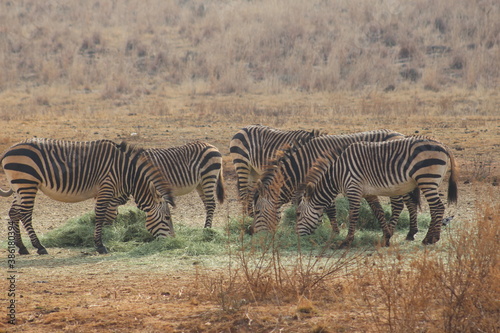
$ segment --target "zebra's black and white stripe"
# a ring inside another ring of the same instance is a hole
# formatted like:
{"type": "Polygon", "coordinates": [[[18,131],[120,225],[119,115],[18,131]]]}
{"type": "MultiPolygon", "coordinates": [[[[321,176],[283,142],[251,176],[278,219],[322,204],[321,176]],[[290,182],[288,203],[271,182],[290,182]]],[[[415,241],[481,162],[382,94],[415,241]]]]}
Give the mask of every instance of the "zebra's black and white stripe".
{"type": "Polygon", "coordinates": [[[95,209],[96,219],[94,238],[96,248],[99,253],[108,253],[102,241],[102,226],[116,216],[117,205],[125,203],[132,195],[138,207],[146,213],[146,228],[154,237],[165,237],[174,233],[168,204],[174,204],[170,186],[158,169],[143,153],[143,149],[137,148],[124,143],[119,144],[106,140],[79,142],[35,138],[13,145],[1,157],[2,164],[10,186],[10,191],[1,191],[2,197],[14,193],[14,199],[9,214],[15,232],[15,242],[20,254],[29,254],[22,241],[19,226],[19,220],[23,223],[33,245],[39,254],[46,254],[47,252],[40,242],[32,226],[32,214],[36,195],[39,190],[51,198],[63,202],[77,202],[93,198],[96,199],[95,209]]]}
{"type": "MultiPolygon", "coordinates": [[[[353,240],[356,226],[359,215],[360,201],[362,197],[403,195],[417,188],[423,193],[429,205],[431,213],[431,223],[428,231],[423,241],[424,244],[433,244],[439,240],[444,211],[444,206],[439,196],[438,188],[446,174],[447,170],[451,169],[448,188],[448,203],[457,202],[457,170],[454,157],[447,147],[437,141],[423,137],[409,137],[403,139],[380,143],[368,143],[364,142],[351,144],[340,156],[335,154],[327,155],[316,163],[306,178],[306,185],[303,190],[302,197],[297,209],[297,232],[302,235],[310,234],[317,226],[319,217],[323,209],[328,206],[337,195],[342,193],[347,196],[349,203],[349,227],[348,234],[341,246],[349,246],[353,240]]],[[[385,242],[387,246],[394,229],[394,225],[383,224],[385,242]]]]}
{"type": "Polygon", "coordinates": [[[172,185],[173,196],[180,196],[192,192],[195,188],[204,204],[206,212],[205,228],[211,227],[215,208],[216,207],[215,196],[220,203],[223,203],[225,194],[222,166],[222,155],[216,147],[210,144],[202,142],[193,142],[182,146],[163,149],[156,148],[152,149],[147,149],[145,153],[159,169],[167,180],[172,185]]]}
{"type": "MultiPolygon", "coordinates": [[[[288,149],[282,151],[282,156],[275,160],[256,182],[253,195],[254,220],[252,231],[257,232],[264,230],[274,230],[280,219],[279,213],[281,206],[291,201],[299,186],[305,179],[307,173],[317,159],[321,157],[327,152],[335,152],[340,155],[344,149],[354,142],[381,142],[404,138],[403,134],[391,130],[383,129],[379,130],[342,135],[326,135],[315,138],[303,144],[294,145],[288,149]]],[[[410,231],[406,239],[412,239],[417,231],[417,205],[407,194],[403,197],[410,213],[410,231]]],[[[400,196],[391,198],[392,212],[391,222],[396,223],[404,206],[400,196]]],[[[332,232],[339,233],[336,217],[335,203],[333,200],[325,209],[332,225],[332,232]]],[[[370,205],[375,205],[377,201],[369,200],[370,205]]],[[[377,218],[384,218],[383,215],[378,214],[377,218]]]]}
{"type": "Polygon", "coordinates": [[[243,206],[243,214],[248,215],[252,215],[251,203],[249,196],[249,192],[258,176],[262,174],[270,160],[274,159],[276,151],[286,144],[290,144],[299,139],[309,140],[322,134],[318,131],[293,130],[291,131],[281,130],[266,126],[260,125],[250,125],[237,132],[233,137],[230,143],[230,152],[237,176],[237,184],[239,197],[243,206]]]}

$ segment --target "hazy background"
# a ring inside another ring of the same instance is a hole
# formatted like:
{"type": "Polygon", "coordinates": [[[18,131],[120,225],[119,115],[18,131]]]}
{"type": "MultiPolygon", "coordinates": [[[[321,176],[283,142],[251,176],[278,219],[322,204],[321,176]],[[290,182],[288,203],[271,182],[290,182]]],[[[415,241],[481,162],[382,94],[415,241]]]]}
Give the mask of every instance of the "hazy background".
{"type": "Polygon", "coordinates": [[[180,88],[187,94],[258,94],[271,95],[286,92],[322,92],[374,90],[387,91],[410,89],[415,87],[434,92],[452,88],[471,89],[494,89],[498,87],[500,72],[500,4],[495,0],[449,0],[439,1],[425,0],[405,1],[401,0],[263,1],[132,0],[128,1],[81,0],[61,1],[0,1],[0,94],[19,89],[36,89],[40,106],[51,102],[50,97],[56,91],[93,93],[104,99],[135,98],[155,93],[166,86],[180,88]]]}

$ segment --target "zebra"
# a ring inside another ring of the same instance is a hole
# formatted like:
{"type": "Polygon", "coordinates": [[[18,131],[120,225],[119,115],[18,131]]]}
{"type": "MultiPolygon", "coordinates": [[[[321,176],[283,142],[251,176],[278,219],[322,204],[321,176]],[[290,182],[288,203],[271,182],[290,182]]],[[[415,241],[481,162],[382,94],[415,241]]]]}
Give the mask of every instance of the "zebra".
{"type": "Polygon", "coordinates": [[[203,202],[206,212],[205,228],[210,228],[212,225],[213,216],[216,205],[215,200],[215,195],[221,205],[224,201],[225,193],[222,163],[222,155],[216,147],[207,143],[196,141],[181,146],[163,149],[159,148],[146,149],[145,153],[159,169],[172,187],[172,192],[175,197],[190,193],[196,188],[199,195],[203,202]]]}
{"type": "MultiPolygon", "coordinates": [[[[448,203],[456,203],[458,195],[457,183],[458,171],[454,156],[450,150],[443,144],[433,139],[420,136],[415,136],[387,142],[375,143],[360,142],[351,144],[340,156],[334,151],[318,161],[308,174],[306,178],[306,184],[299,194],[302,198],[297,209],[297,222],[296,229],[299,235],[309,235],[317,226],[317,220],[324,208],[340,193],[346,194],[349,202],[349,228],[347,238],[342,242],[341,247],[349,246],[353,242],[356,225],[359,215],[360,201],[362,197],[403,195],[417,188],[421,191],[428,202],[431,214],[431,224],[423,241],[425,245],[435,243],[439,240],[444,210],[444,206],[439,196],[438,188],[448,170],[451,170],[448,187],[448,203]]],[[[394,224],[383,224],[385,244],[387,247],[394,230],[394,224]]]]}
{"type": "Polygon", "coordinates": [[[237,185],[239,198],[243,207],[242,211],[244,215],[252,215],[251,201],[249,195],[255,179],[264,172],[266,166],[269,160],[273,159],[276,151],[284,145],[300,139],[308,140],[323,134],[318,130],[307,131],[303,130],[282,130],[262,125],[250,125],[239,130],[232,138],[230,145],[230,152],[237,176],[237,185]]]}
{"type": "MultiPolygon", "coordinates": [[[[271,164],[257,181],[253,191],[254,220],[252,227],[252,232],[275,229],[280,219],[280,209],[282,205],[291,201],[299,186],[305,179],[307,173],[317,159],[324,155],[325,151],[334,151],[339,154],[352,143],[361,141],[378,142],[400,139],[406,137],[402,134],[388,129],[378,130],[340,135],[326,135],[315,138],[304,144],[299,143],[282,150],[271,164]]],[[[410,194],[404,194],[403,199],[407,206],[410,214],[410,230],[407,236],[408,241],[413,239],[418,230],[417,223],[417,209],[418,203],[411,199],[410,194]]],[[[392,214],[391,223],[396,223],[404,206],[400,196],[391,198],[392,214]]],[[[331,223],[332,233],[340,233],[336,220],[335,202],[333,200],[325,209],[331,223]]],[[[377,205],[377,201],[368,200],[370,206],[377,205]]],[[[385,220],[385,216],[378,215],[377,218],[385,220]]]]}
{"type": "Polygon", "coordinates": [[[117,144],[109,140],[102,140],[82,142],[50,139],[34,138],[16,144],[7,149],[0,158],[5,173],[11,189],[0,191],[1,196],[15,195],[9,212],[10,224],[13,228],[15,243],[21,255],[30,254],[22,241],[19,226],[19,220],[23,225],[39,255],[49,253],[40,242],[32,225],[32,215],[36,195],[39,190],[54,200],[65,202],[79,202],[92,198],[96,199],[95,209],[96,219],[94,237],[96,250],[101,254],[108,253],[102,241],[102,228],[104,223],[111,222],[109,218],[116,218],[117,206],[125,203],[131,195],[139,208],[146,213],[146,228],[154,237],[165,237],[174,235],[169,206],[175,206],[171,188],[160,172],[144,153],[144,149],[129,145],[125,142],[117,144]]]}

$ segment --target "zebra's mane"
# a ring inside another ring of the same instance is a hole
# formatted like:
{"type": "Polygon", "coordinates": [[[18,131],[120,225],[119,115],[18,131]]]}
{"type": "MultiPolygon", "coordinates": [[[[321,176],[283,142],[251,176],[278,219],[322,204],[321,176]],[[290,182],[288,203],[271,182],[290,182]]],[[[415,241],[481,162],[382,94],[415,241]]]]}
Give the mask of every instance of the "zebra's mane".
{"type": "Polygon", "coordinates": [[[339,156],[337,152],[333,151],[324,151],[324,157],[321,157],[316,160],[310,170],[309,170],[303,183],[299,184],[296,191],[295,195],[292,201],[296,204],[304,194],[307,184],[311,183],[316,184],[319,182],[327,171],[338,158],[339,156]]]}
{"type": "Polygon", "coordinates": [[[134,164],[138,161],[142,161],[139,163],[146,163],[151,171],[152,178],[151,180],[155,186],[159,194],[173,207],[175,207],[175,203],[172,190],[172,185],[165,177],[162,173],[149,157],[144,153],[146,150],[133,144],[129,144],[125,141],[123,141],[119,144],[116,144],[117,148],[125,154],[131,159],[130,163],[134,164]]]}
{"type": "Polygon", "coordinates": [[[325,152],[325,156],[317,159],[307,174],[305,179],[305,183],[317,183],[322,176],[335,161],[339,156],[336,154],[332,154],[329,152],[325,152]]]}
{"type": "Polygon", "coordinates": [[[442,144],[442,143],[438,141],[434,138],[429,136],[421,135],[408,135],[410,136],[406,136],[405,139],[410,139],[414,141],[414,142],[431,141],[435,143],[442,144]]]}
{"type": "Polygon", "coordinates": [[[124,153],[129,154],[139,155],[143,153],[144,151],[144,149],[133,144],[130,144],[125,141],[123,141],[119,144],[117,144],[117,148],[124,153]]]}
{"type": "Polygon", "coordinates": [[[311,136],[311,139],[317,137],[325,135],[329,134],[328,133],[320,130],[318,129],[314,129],[310,132],[311,136]]]}
{"type": "Polygon", "coordinates": [[[264,172],[256,183],[252,191],[254,199],[258,195],[271,199],[273,202],[277,202],[280,194],[281,189],[284,183],[284,176],[278,163],[276,162],[275,164],[268,166],[264,172]]]}
{"type": "Polygon", "coordinates": [[[90,144],[98,142],[99,143],[110,143],[116,145],[116,143],[115,142],[108,139],[104,139],[87,141],[77,141],[62,139],[42,138],[34,136],[34,137],[26,139],[20,142],[20,143],[24,143],[31,144],[29,143],[39,144],[62,144],[66,145],[71,144],[90,144]]]}
{"type": "MultiPolygon", "coordinates": [[[[301,132],[304,134],[309,134],[309,139],[324,135],[327,135],[327,132],[317,129],[312,129],[311,131],[303,130],[298,130],[288,131],[291,132],[301,132]]],[[[282,132],[283,130],[265,125],[259,124],[254,124],[248,126],[242,129],[247,129],[254,128],[258,129],[262,131],[271,131],[282,132]]]]}
{"type": "Polygon", "coordinates": [[[272,184],[279,167],[279,164],[276,160],[275,163],[273,163],[267,166],[265,170],[260,177],[260,180],[262,184],[266,187],[272,184]]]}
{"type": "Polygon", "coordinates": [[[264,167],[264,171],[259,178],[263,185],[267,187],[271,185],[281,165],[288,159],[292,157],[292,155],[304,145],[313,138],[309,138],[307,139],[302,139],[296,140],[291,144],[286,144],[276,151],[274,159],[268,162],[267,166],[264,167]]]}

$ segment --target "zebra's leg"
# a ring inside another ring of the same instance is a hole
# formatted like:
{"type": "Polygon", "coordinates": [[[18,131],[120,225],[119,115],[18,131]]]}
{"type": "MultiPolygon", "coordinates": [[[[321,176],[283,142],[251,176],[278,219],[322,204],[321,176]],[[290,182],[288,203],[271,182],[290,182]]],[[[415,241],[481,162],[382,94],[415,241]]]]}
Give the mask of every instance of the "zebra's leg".
{"type": "Polygon", "coordinates": [[[393,233],[389,225],[386,223],[385,214],[379,200],[377,196],[367,196],[365,198],[371,208],[373,212],[380,224],[383,231],[384,239],[384,246],[389,246],[390,244],[390,237],[391,239],[393,233]]]}
{"type": "Polygon", "coordinates": [[[102,229],[104,224],[109,224],[107,218],[117,212],[117,207],[112,205],[113,199],[108,196],[113,192],[108,186],[103,186],[100,191],[97,197],[95,208],[96,221],[95,222],[94,238],[95,248],[99,254],[104,254],[109,253],[107,249],[104,245],[102,239],[102,229]]]}
{"type": "Polygon", "coordinates": [[[105,224],[108,225],[112,225],[113,223],[116,219],[118,215],[118,206],[110,206],[108,210],[107,211],[107,215],[105,220],[105,224]]]}
{"type": "Polygon", "coordinates": [[[347,193],[347,197],[349,202],[349,223],[348,234],[345,240],[341,243],[340,248],[345,248],[351,245],[354,238],[354,234],[356,229],[356,225],[359,218],[360,204],[361,200],[361,196],[360,192],[351,191],[347,193]]]}
{"type": "Polygon", "coordinates": [[[417,235],[418,229],[418,219],[417,221],[418,208],[419,204],[413,200],[411,195],[410,194],[406,194],[403,196],[403,200],[407,207],[409,213],[410,225],[409,231],[406,237],[406,241],[407,240],[413,241],[415,239],[414,237],[416,233],[417,235]]]}
{"type": "Polygon", "coordinates": [[[242,205],[242,211],[243,215],[248,215],[249,211],[248,202],[249,202],[248,197],[248,190],[251,172],[250,167],[246,161],[240,160],[237,164],[235,163],[236,170],[237,176],[237,186],[239,198],[242,205]]]}
{"type": "Polygon", "coordinates": [[[37,249],[37,253],[41,255],[48,253],[44,246],[40,242],[32,225],[32,214],[34,206],[35,198],[38,189],[29,189],[29,191],[26,190],[22,193],[25,195],[21,198],[21,202],[19,206],[19,215],[24,227],[27,232],[33,246],[37,249]]]}
{"type": "Polygon", "coordinates": [[[113,223],[116,219],[118,215],[118,206],[123,205],[127,203],[129,198],[127,195],[124,195],[118,198],[117,198],[110,203],[109,207],[106,211],[105,225],[112,225],[113,223]]]}
{"type": "Polygon", "coordinates": [[[19,225],[19,222],[21,219],[19,208],[14,201],[9,212],[10,221],[9,222],[9,235],[12,227],[12,231],[14,234],[14,242],[17,247],[18,247],[19,251],[18,251],[20,255],[25,255],[29,254],[29,252],[26,247],[22,241],[21,233],[19,225]]]}
{"type": "Polygon", "coordinates": [[[335,200],[331,205],[326,208],[325,211],[330,221],[331,226],[332,230],[332,234],[339,234],[339,228],[336,217],[336,211],[335,200]]]}
{"type": "Polygon", "coordinates": [[[390,197],[391,211],[391,217],[389,223],[389,227],[391,231],[392,235],[393,234],[397,224],[399,220],[400,215],[404,207],[404,204],[402,200],[402,196],[397,196],[393,197],[390,197]]]}
{"type": "Polygon", "coordinates": [[[429,205],[431,216],[431,222],[427,233],[423,241],[424,246],[425,245],[433,244],[440,240],[440,234],[443,216],[444,216],[444,205],[440,199],[437,189],[421,189],[429,205]]]}
{"type": "Polygon", "coordinates": [[[240,165],[237,169],[238,178],[237,182],[240,201],[242,205],[242,215],[247,216],[254,217],[253,206],[253,194],[252,192],[254,188],[255,184],[255,180],[258,176],[257,171],[253,169],[250,165],[244,164],[244,166],[240,165]]]}
{"type": "MultiPolygon", "coordinates": [[[[204,228],[211,228],[212,226],[212,222],[215,209],[216,206],[213,189],[209,194],[209,190],[204,190],[202,186],[202,184],[201,184],[197,186],[197,191],[199,195],[203,202],[205,208],[206,214],[206,218],[204,228]]],[[[216,186],[211,186],[214,187],[216,186]]]]}

